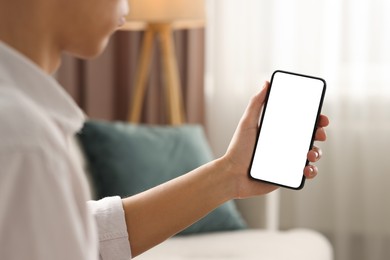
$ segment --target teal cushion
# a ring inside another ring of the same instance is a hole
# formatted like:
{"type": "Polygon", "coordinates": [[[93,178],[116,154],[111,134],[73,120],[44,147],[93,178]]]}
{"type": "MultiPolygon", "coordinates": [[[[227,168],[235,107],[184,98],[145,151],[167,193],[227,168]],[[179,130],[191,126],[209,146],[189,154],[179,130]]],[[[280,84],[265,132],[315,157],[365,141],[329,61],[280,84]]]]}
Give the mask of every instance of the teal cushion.
{"type": "MultiPolygon", "coordinates": [[[[125,197],[139,193],[190,171],[212,160],[212,153],[201,126],[197,125],[184,125],[176,127],[168,126],[135,125],[122,122],[88,121],[78,136],[86,156],[92,181],[96,199],[117,195],[125,197]]],[[[243,229],[246,225],[236,208],[233,201],[229,201],[216,209],[202,219],[180,233],[185,234],[243,229]]]]}

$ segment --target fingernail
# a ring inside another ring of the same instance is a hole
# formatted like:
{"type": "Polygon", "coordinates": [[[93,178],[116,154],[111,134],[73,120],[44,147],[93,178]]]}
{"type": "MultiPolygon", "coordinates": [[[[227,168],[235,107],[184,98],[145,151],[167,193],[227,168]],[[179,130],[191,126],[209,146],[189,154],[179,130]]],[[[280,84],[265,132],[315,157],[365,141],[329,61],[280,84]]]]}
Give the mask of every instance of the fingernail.
{"type": "Polygon", "coordinates": [[[315,175],[315,173],[313,167],[310,167],[310,171],[309,175],[310,177],[314,177],[315,175]]]}

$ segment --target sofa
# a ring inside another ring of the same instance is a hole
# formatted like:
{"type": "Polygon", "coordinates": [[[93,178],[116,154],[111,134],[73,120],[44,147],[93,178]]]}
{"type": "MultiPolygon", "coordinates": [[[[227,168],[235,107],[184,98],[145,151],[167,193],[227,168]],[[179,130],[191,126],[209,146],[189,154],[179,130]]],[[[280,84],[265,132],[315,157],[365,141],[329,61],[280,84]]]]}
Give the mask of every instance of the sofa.
{"type": "MultiPolygon", "coordinates": [[[[113,195],[130,196],[185,173],[213,159],[212,153],[202,127],[198,125],[165,126],[147,125],[136,125],[124,122],[113,122],[90,120],[84,126],[78,137],[82,157],[85,164],[85,169],[93,189],[95,199],[113,195]]],[[[333,249],[329,242],[323,235],[316,231],[307,229],[297,229],[281,231],[271,225],[265,225],[260,213],[270,208],[264,209],[263,197],[240,201],[230,201],[224,204],[199,221],[163,243],[137,257],[141,260],[204,259],[260,259],[279,260],[283,259],[318,260],[333,260],[333,249]]],[[[272,222],[277,222],[277,213],[270,217],[272,222]]]]}

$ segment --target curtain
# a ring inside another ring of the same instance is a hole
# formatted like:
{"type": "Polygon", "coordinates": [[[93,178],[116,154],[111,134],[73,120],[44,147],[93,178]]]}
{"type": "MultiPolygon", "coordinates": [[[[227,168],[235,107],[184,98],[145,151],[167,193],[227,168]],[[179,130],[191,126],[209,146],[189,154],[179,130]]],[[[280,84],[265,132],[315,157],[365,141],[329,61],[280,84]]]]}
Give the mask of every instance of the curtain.
{"type": "Polygon", "coordinates": [[[328,237],[334,248],[336,260],[377,260],[390,259],[390,146],[390,24],[390,2],[383,0],[294,0],[244,0],[208,0],[208,23],[206,33],[206,112],[209,137],[213,148],[219,156],[224,153],[237,124],[251,96],[258,92],[264,80],[269,80],[273,70],[280,69],[322,77],[327,81],[328,88],[322,112],[329,116],[331,123],[327,130],[328,142],[318,144],[323,150],[324,156],[318,164],[319,174],[314,180],[308,181],[302,191],[281,190],[280,225],[282,229],[299,228],[311,228],[319,231],[328,237]]]}
{"type": "MultiPolygon", "coordinates": [[[[132,32],[118,31],[113,36],[104,53],[94,60],[85,61],[64,55],[61,67],[56,74],[58,80],[72,96],[90,118],[109,120],[127,120],[135,73],[138,62],[143,32],[132,32]]],[[[174,39],[187,122],[189,123],[204,124],[204,29],[192,29],[174,31],[174,39]]],[[[150,75],[147,85],[147,92],[143,106],[141,123],[160,124],[167,124],[167,116],[165,110],[164,85],[161,70],[160,51],[155,41],[150,75]]]]}

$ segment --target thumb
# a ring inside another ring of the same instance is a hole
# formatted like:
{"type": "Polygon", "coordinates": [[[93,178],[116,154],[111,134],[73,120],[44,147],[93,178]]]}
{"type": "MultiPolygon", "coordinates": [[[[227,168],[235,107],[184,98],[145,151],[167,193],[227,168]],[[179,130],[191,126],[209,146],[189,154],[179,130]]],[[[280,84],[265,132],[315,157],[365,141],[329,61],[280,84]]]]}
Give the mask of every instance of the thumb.
{"type": "Polygon", "coordinates": [[[263,86],[262,90],[259,93],[252,97],[247,107],[242,120],[246,121],[246,124],[250,124],[247,126],[256,126],[257,128],[259,118],[260,116],[261,110],[265,101],[269,87],[269,83],[270,82],[266,81],[263,86]]]}

